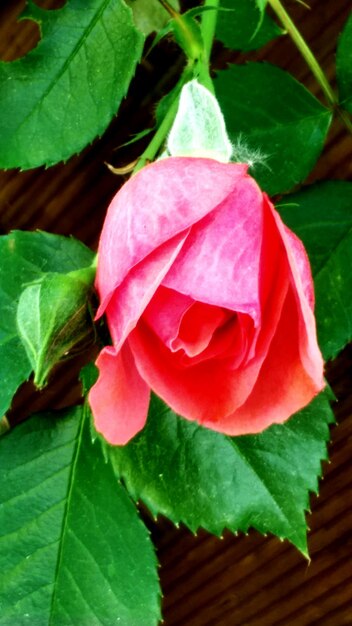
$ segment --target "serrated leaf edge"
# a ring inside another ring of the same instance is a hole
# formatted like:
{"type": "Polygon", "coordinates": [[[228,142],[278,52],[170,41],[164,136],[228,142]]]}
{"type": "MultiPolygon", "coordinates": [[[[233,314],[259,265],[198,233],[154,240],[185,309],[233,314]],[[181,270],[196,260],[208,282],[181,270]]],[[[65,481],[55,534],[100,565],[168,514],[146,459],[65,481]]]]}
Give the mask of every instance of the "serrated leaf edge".
{"type": "MultiPolygon", "coordinates": [[[[206,523],[201,523],[194,527],[181,517],[177,517],[160,509],[160,506],[154,506],[153,501],[144,495],[137,496],[136,492],[129,484],[129,480],[121,474],[118,478],[125,487],[134,502],[138,504],[140,501],[147,508],[156,522],[159,517],[165,517],[171,521],[177,529],[181,523],[196,536],[200,530],[204,530],[221,539],[225,530],[235,535],[241,532],[245,535],[252,529],[258,532],[265,537],[269,535],[277,538],[282,542],[286,541],[297,548],[302,555],[309,561],[310,560],[307,542],[307,534],[310,529],[306,524],[306,537],[304,545],[300,542],[296,542],[291,538],[283,536],[277,535],[267,528],[263,527],[259,524],[250,525],[243,527],[239,527],[234,530],[225,524],[217,529],[206,523]]],[[[328,448],[330,428],[331,424],[335,423],[335,419],[329,402],[329,418],[326,422],[326,435],[324,448],[324,452],[319,462],[319,466],[315,475],[317,483],[322,479],[322,463],[328,461],[328,448]]],[[[302,509],[302,514],[305,519],[307,513],[310,513],[309,504],[311,494],[318,495],[319,485],[317,484],[317,489],[305,488],[305,498],[306,502],[302,509]]],[[[160,414],[169,412],[166,406],[160,414]]],[[[225,436],[225,440],[229,440],[232,447],[231,437],[225,436]]]]}

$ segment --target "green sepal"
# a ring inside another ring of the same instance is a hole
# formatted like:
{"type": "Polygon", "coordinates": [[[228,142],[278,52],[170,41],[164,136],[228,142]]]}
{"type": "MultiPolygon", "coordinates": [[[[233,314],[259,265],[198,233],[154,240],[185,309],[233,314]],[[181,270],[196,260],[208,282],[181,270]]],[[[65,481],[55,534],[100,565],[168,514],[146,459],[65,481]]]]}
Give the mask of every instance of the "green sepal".
{"type": "Polygon", "coordinates": [[[185,84],[181,91],[177,113],[172,127],[168,135],[167,146],[168,153],[172,156],[189,156],[211,158],[224,162],[229,162],[232,155],[232,145],[227,135],[224,118],[216,98],[212,93],[196,80],[192,80],[185,84]]]}

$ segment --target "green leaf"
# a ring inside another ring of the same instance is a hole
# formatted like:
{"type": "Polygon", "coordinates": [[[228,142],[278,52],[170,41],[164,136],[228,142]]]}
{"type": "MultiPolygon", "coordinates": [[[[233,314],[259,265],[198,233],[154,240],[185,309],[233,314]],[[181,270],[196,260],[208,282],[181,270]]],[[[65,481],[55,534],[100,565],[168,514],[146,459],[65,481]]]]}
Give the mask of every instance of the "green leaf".
{"type": "Polygon", "coordinates": [[[239,146],[242,152],[254,152],[253,165],[251,172],[264,190],[271,194],[283,192],[288,190],[304,180],[313,167],[322,149],[331,120],[331,112],[320,104],[305,88],[286,72],[270,64],[250,63],[245,65],[232,66],[229,70],[219,72],[215,85],[217,95],[224,114],[228,132],[235,146],[239,146]]]}
{"type": "Polygon", "coordinates": [[[17,324],[19,333],[35,375],[34,382],[40,389],[45,385],[51,369],[61,358],[65,357],[76,344],[93,337],[94,330],[90,308],[90,294],[95,272],[91,267],[91,281],[85,282],[77,278],[77,273],[71,274],[64,274],[48,273],[38,282],[25,288],[20,297],[17,312],[17,324]]]}
{"type": "Polygon", "coordinates": [[[336,62],[337,78],[339,89],[339,94],[340,104],[347,110],[352,113],[352,12],[338,41],[336,62]]]}
{"type": "Polygon", "coordinates": [[[183,522],[193,531],[201,527],[220,535],[224,528],[246,532],[251,526],[263,533],[271,532],[281,538],[287,538],[305,554],[307,553],[305,511],[309,505],[309,491],[317,491],[317,479],[321,472],[320,461],[326,458],[326,442],[329,436],[328,424],[333,420],[331,410],[325,395],[320,395],[309,406],[282,425],[275,425],[258,435],[231,438],[204,428],[177,416],[156,397],[152,399],[147,425],[141,433],[126,446],[109,448],[111,457],[117,476],[122,478],[133,498],[143,500],[154,515],[162,513],[176,523],[183,522]]]}
{"type": "Polygon", "coordinates": [[[216,37],[222,41],[226,46],[232,49],[247,51],[253,50],[261,47],[284,32],[279,27],[267,14],[263,14],[255,0],[221,0],[221,7],[233,10],[230,12],[219,11],[217,20],[216,33],[216,37]]]}
{"type": "MultiPolygon", "coordinates": [[[[166,10],[159,2],[159,0],[125,0],[127,5],[132,9],[135,23],[137,27],[144,35],[148,35],[153,32],[158,32],[163,28],[170,19],[170,15],[166,10]]],[[[178,0],[169,0],[169,4],[178,11],[180,10],[180,5],[178,0]]]]}
{"type": "MultiPolygon", "coordinates": [[[[0,329],[0,417],[5,414],[12,402],[13,397],[19,386],[29,378],[32,368],[29,362],[21,340],[15,335],[10,332],[8,333],[0,329]]],[[[0,304],[0,315],[2,308],[0,304]]]]}
{"type": "Polygon", "coordinates": [[[133,135],[131,139],[123,143],[119,146],[119,148],[126,147],[135,143],[139,141],[143,138],[151,133],[156,129],[152,128],[149,128],[141,131],[133,135]]]}
{"type": "Polygon", "coordinates": [[[278,207],[284,222],[303,240],[311,262],[314,277],[316,298],[316,314],[319,343],[325,360],[334,358],[347,343],[352,340],[352,187],[352,183],[340,181],[330,181],[311,186],[299,193],[287,197],[288,206],[278,207]]]}
{"type": "Polygon", "coordinates": [[[42,38],[37,47],[24,57],[16,61],[0,63],[0,168],[20,167],[24,170],[44,164],[48,166],[68,158],[81,150],[96,137],[103,133],[126,93],[142,51],[143,37],[134,27],[131,10],[121,0],[68,0],[62,9],[46,11],[30,1],[22,17],[32,19],[40,25],[42,38]]]}
{"type": "Polygon", "coordinates": [[[49,414],[34,417],[0,439],[0,479],[2,487],[0,497],[0,626],[35,624],[42,626],[53,626],[85,624],[92,626],[118,624],[125,626],[141,626],[157,624],[160,613],[156,561],[148,534],[125,490],[116,480],[110,464],[105,462],[100,444],[91,444],[88,420],[82,419],[83,407],[78,407],[61,413],[59,417],[49,414]]]}
{"type": "Polygon", "coordinates": [[[30,375],[32,368],[23,345],[18,335],[16,319],[17,306],[22,292],[27,285],[41,279],[48,272],[59,272],[66,273],[90,266],[94,257],[93,253],[77,240],[40,232],[25,232],[15,231],[9,235],[0,237],[0,416],[8,410],[14,394],[18,388],[30,375]]]}
{"type": "Polygon", "coordinates": [[[93,362],[88,362],[81,370],[80,375],[80,379],[82,386],[82,396],[86,396],[91,388],[97,380],[99,375],[99,371],[93,362]]]}

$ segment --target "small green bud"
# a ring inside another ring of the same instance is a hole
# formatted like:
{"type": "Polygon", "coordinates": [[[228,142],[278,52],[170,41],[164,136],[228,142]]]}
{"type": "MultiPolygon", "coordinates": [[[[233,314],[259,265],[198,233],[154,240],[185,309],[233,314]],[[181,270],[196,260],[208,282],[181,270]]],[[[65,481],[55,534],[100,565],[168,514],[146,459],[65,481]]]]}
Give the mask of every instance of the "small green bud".
{"type": "Polygon", "coordinates": [[[53,366],[64,357],[78,343],[89,337],[93,331],[92,317],[90,313],[89,298],[95,271],[93,268],[85,268],[67,274],[51,273],[46,274],[41,280],[26,287],[20,297],[17,310],[17,325],[19,334],[34,372],[34,382],[40,389],[46,384],[49,373],[53,366]]]}

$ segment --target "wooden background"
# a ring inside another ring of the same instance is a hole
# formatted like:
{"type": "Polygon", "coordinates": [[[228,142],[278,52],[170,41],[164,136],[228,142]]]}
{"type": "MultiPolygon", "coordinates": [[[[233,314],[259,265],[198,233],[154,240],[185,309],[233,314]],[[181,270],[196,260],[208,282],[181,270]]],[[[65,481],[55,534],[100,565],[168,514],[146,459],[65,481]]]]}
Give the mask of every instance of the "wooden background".
{"type": "MultiPolygon", "coordinates": [[[[309,564],[287,543],[270,536],[264,537],[253,531],[247,536],[233,536],[228,532],[221,541],[202,531],[196,538],[183,528],[178,530],[162,518],[156,523],[146,518],[156,544],[161,565],[160,572],[163,590],[165,626],[339,626],[352,624],[352,494],[352,408],[351,393],[352,349],[347,348],[334,364],[327,364],[327,375],[338,399],[335,412],[339,426],[333,428],[330,449],[330,464],[325,464],[320,496],[311,498],[309,545],[311,557],[309,564]]],[[[103,138],[64,165],[24,172],[12,171],[0,173],[0,230],[2,234],[16,228],[32,230],[38,228],[67,235],[73,234],[92,247],[96,247],[107,205],[123,180],[112,175],[103,162],[124,165],[135,157],[143,146],[115,150],[133,133],[148,127],[157,100],[174,83],[182,63],[175,45],[166,41],[142,63],[132,86],[129,98],[103,138]]],[[[294,2],[286,0],[286,5],[334,85],[336,40],[352,6],[348,0],[310,0],[310,10],[294,2]]],[[[69,405],[77,399],[76,375],[81,361],[75,360],[68,371],[59,366],[46,392],[36,393],[28,383],[16,399],[12,419],[21,419],[36,410],[48,407],[69,405]]],[[[39,36],[37,26],[27,20],[16,24],[16,18],[25,5],[23,0],[2,0],[0,7],[0,59],[9,60],[17,58],[34,46],[39,36]]],[[[290,40],[284,38],[249,56],[230,54],[219,45],[214,48],[214,65],[220,69],[230,59],[242,62],[245,58],[269,60],[288,70],[320,97],[319,89],[290,40]]],[[[330,132],[325,150],[309,180],[332,179],[352,179],[351,138],[339,122],[335,122],[330,132]]],[[[62,6],[64,2],[46,0],[36,3],[48,7],[62,6]]]]}

